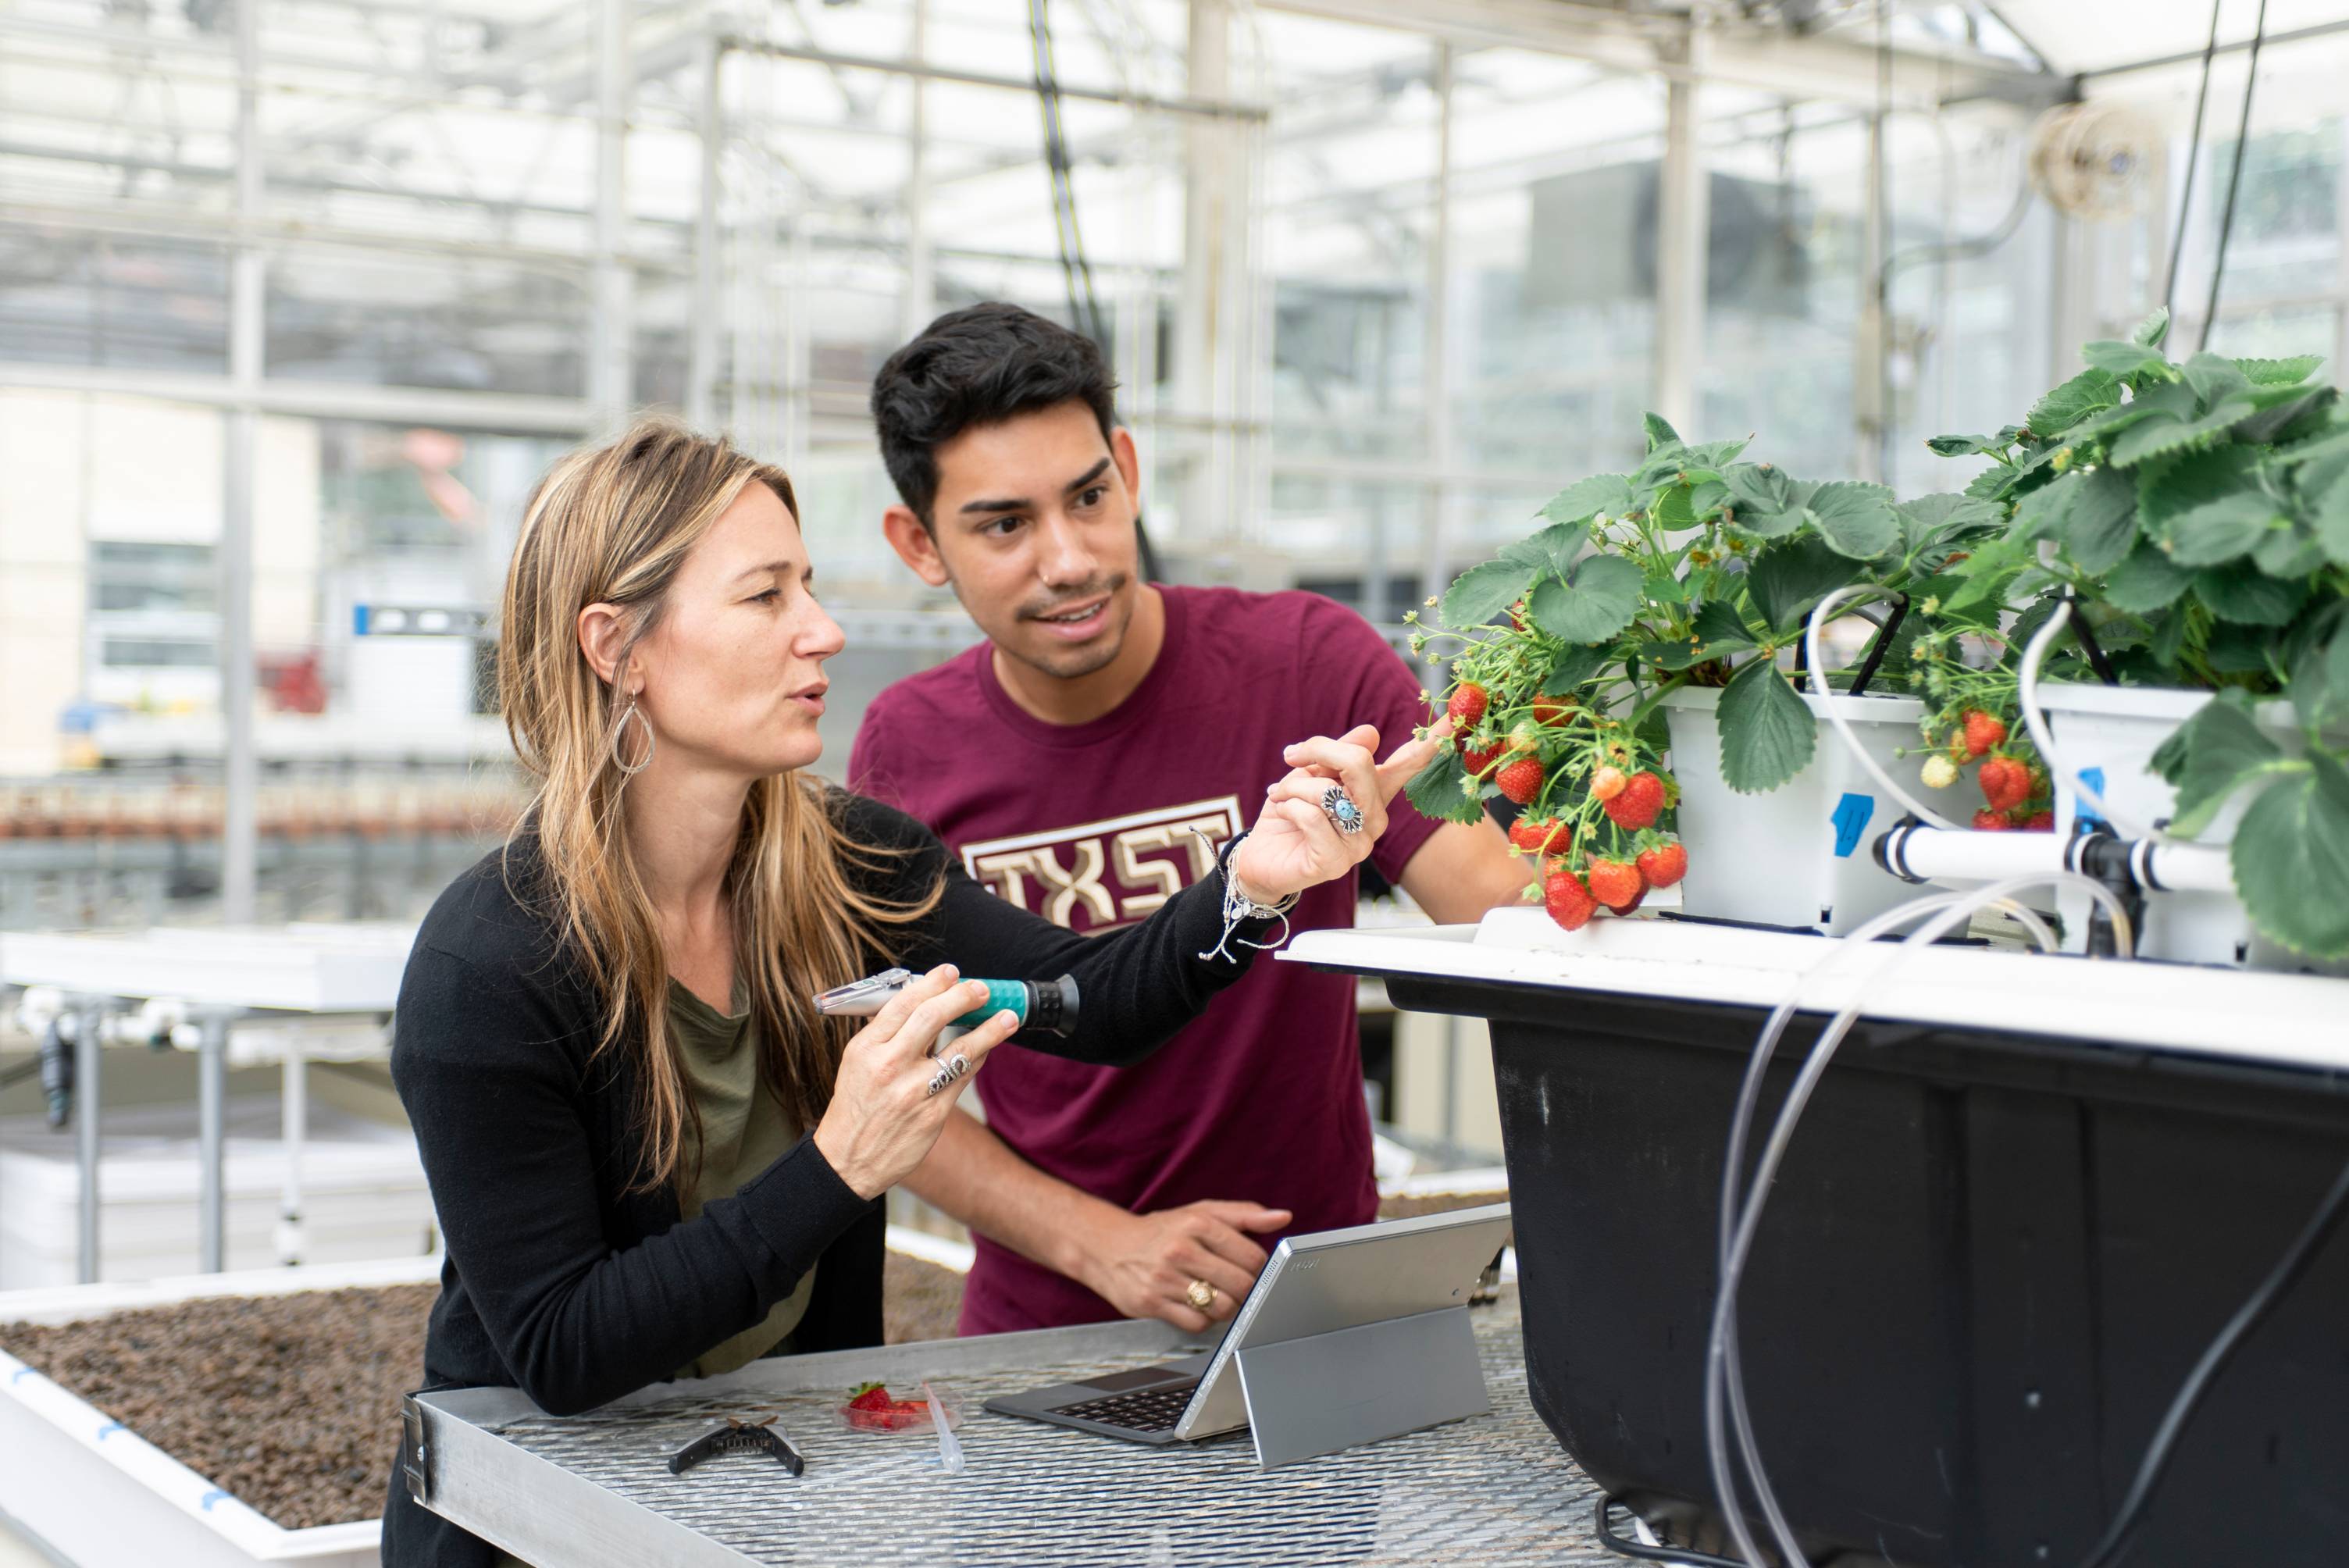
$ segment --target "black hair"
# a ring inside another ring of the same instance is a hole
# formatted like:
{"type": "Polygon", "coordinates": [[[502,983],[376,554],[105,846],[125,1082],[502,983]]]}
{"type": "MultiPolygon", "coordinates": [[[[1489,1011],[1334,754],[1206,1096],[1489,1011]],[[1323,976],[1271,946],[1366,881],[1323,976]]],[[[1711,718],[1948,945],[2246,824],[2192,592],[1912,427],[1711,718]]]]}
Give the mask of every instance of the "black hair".
{"type": "Polygon", "coordinates": [[[929,527],[939,479],[935,449],[968,428],[1000,422],[1076,398],[1090,407],[1106,441],[1114,428],[1114,379],[1092,340],[1013,304],[988,301],[943,315],[888,358],[876,377],[869,401],[885,465],[903,501],[929,527]]]}

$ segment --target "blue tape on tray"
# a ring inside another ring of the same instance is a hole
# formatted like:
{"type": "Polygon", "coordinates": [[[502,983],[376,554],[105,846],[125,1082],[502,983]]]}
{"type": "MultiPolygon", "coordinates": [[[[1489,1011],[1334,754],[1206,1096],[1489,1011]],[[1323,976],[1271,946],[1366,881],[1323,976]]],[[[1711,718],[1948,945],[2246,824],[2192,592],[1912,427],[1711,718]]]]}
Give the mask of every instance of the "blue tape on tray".
{"type": "Polygon", "coordinates": [[[1873,812],[1875,803],[1872,796],[1855,792],[1845,792],[1831,815],[1836,832],[1835,854],[1839,858],[1847,858],[1852,855],[1873,812]]]}
{"type": "MultiPolygon", "coordinates": [[[[2080,781],[2100,799],[2104,798],[2106,787],[2104,771],[2100,767],[2079,769],[2077,776],[2080,781]]],[[[2092,823],[2105,820],[2103,814],[2084,796],[2076,796],[2075,805],[2075,823],[2092,823]]]]}

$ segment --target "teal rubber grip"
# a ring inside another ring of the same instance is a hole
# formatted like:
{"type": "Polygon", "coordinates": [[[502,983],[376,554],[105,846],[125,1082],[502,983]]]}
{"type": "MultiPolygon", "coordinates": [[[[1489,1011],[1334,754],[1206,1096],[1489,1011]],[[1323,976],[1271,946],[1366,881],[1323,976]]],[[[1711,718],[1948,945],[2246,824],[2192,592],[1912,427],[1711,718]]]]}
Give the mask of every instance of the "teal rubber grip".
{"type": "Polygon", "coordinates": [[[1024,1025],[1029,1016],[1031,988],[1027,981],[987,980],[980,982],[988,987],[989,999],[985,1005],[953,1020],[951,1026],[973,1029],[983,1024],[999,1012],[1009,1009],[1024,1025]]]}

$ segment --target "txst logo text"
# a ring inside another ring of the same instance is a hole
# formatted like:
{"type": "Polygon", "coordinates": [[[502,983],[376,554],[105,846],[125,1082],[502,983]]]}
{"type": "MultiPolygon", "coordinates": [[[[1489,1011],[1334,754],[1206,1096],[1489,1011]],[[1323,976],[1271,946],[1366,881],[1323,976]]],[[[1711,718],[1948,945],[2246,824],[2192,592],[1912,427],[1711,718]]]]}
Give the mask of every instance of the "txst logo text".
{"type": "Polygon", "coordinates": [[[1185,887],[1211,872],[1219,846],[1242,832],[1244,825],[1237,796],[1226,796],[1091,823],[966,844],[960,853],[968,874],[999,896],[1070,930],[1098,931],[1143,920],[1185,887]]]}

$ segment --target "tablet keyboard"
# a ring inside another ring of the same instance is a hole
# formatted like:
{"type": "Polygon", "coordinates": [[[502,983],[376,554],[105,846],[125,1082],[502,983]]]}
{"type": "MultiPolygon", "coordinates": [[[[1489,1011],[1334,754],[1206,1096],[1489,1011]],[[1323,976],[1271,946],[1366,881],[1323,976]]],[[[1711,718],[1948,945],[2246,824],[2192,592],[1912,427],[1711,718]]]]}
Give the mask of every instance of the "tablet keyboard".
{"type": "Polygon", "coordinates": [[[1196,1387],[1196,1380],[1136,1391],[1058,1408],[1053,1414],[1143,1432],[1170,1431],[1180,1418],[1196,1387]]]}

